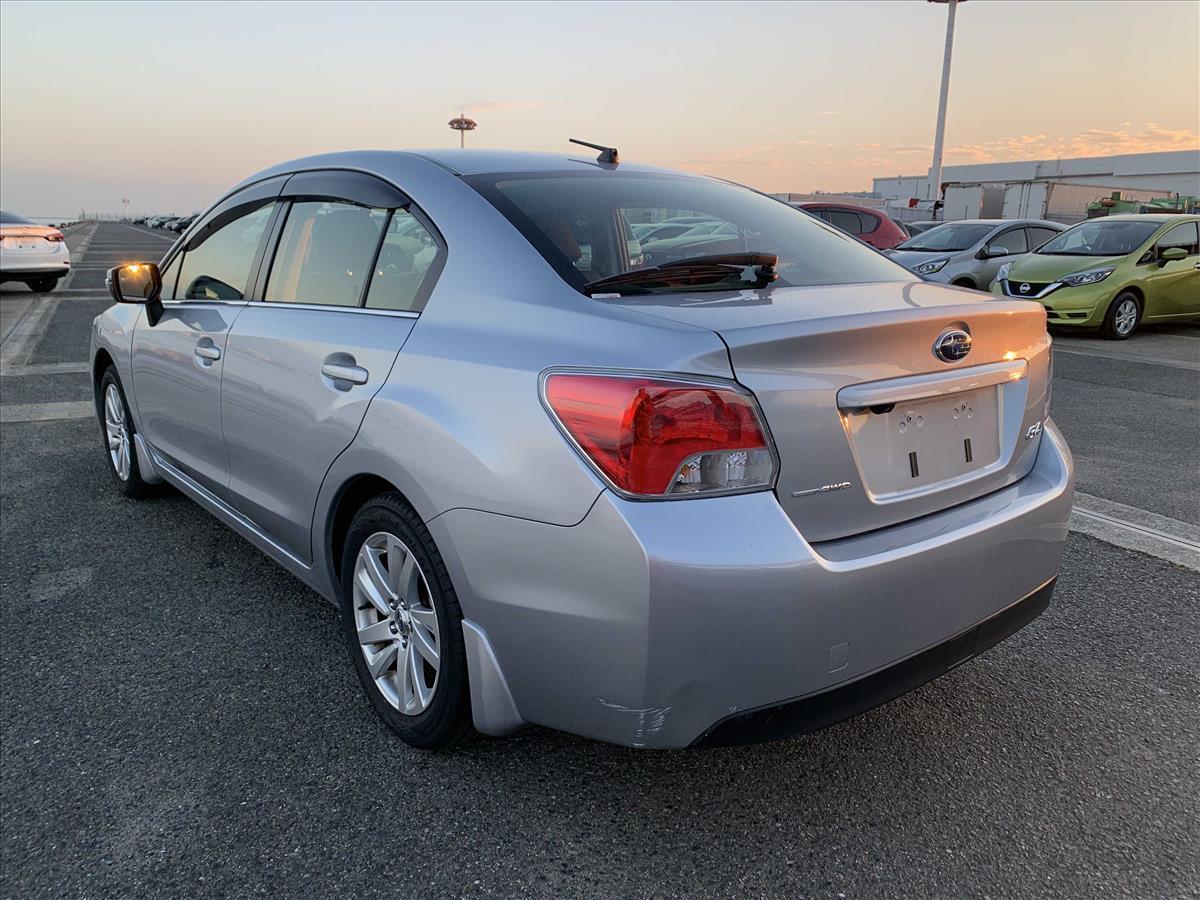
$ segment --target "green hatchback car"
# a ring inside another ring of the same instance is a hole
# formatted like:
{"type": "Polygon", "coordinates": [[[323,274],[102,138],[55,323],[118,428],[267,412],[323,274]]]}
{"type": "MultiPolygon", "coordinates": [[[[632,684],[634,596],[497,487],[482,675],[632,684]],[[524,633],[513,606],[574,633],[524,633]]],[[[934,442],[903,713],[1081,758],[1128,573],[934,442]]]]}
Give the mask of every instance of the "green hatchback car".
{"type": "Polygon", "coordinates": [[[1115,215],[1081,222],[1053,238],[1036,250],[1001,267],[990,291],[1012,297],[1039,300],[1046,308],[1050,325],[1099,327],[1104,337],[1118,340],[1128,338],[1143,321],[1161,321],[1200,316],[1200,215],[1115,215]]]}

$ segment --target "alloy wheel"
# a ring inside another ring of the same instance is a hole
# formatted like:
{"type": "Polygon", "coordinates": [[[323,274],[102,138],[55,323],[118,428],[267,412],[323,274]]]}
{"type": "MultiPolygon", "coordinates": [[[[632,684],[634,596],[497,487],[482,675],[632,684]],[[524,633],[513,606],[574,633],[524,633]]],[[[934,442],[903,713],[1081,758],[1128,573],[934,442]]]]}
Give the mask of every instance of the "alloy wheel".
{"type": "Polygon", "coordinates": [[[355,626],[361,651],[371,678],[390,705],[405,715],[415,716],[428,709],[437,687],[441,656],[439,625],[426,577],[415,555],[398,537],[386,532],[375,532],[362,544],[356,559],[353,580],[355,626]]]}
{"type": "Polygon", "coordinates": [[[1115,330],[1122,335],[1127,335],[1131,333],[1136,323],[1138,315],[1137,301],[1127,297],[1118,305],[1114,319],[1115,330]]]}
{"type": "Polygon", "coordinates": [[[110,382],[105,391],[104,406],[105,427],[111,462],[118,477],[122,482],[129,480],[131,472],[131,463],[130,436],[126,420],[124,404],[116,385],[110,382]]]}

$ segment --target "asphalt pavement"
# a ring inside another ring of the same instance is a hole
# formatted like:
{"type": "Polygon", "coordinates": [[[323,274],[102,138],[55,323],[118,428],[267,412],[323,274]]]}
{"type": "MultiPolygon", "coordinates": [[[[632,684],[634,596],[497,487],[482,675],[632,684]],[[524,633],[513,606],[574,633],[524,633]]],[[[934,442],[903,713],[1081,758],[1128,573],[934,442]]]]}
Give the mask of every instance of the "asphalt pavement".
{"type": "Polygon", "coordinates": [[[3,897],[276,895],[455,896],[965,896],[1179,897],[1200,895],[1200,483],[1200,327],[1155,328],[1117,345],[1078,335],[1057,336],[1053,412],[1078,461],[1078,509],[1053,605],[1042,617],[988,654],[897,701],[814,735],[774,744],[702,751],[636,752],[538,728],[433,755],[400,744],[372,715],[348,664],[334,609],[188,500],[169,490],[142,504],[124,500],[109,483],[86,375],[87,325],[104,306],[103,269],[118,262],[158,257],[170,243],[165,233],[115,224],[77,226],[67,235],[77,264],[69,282],[44,297],[7,284],[0,295],[0,888],[3,897]]]}

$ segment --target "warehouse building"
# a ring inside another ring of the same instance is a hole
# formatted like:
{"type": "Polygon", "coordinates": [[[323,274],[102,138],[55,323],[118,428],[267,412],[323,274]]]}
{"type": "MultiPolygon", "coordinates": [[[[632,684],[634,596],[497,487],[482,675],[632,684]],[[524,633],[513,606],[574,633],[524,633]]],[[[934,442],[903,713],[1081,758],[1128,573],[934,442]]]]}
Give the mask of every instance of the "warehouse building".
{"type": "MultiPolygon", "coordinates": [[[[1155,193],[1200,196],[1200,148],[1190,150],[1065,159],[945,166],[942,171],[942,184],[1014,184],[1024,182],[1044,182],[1085,185],[1099,189],[1128,189],[1155,193]]],[[[904,205],[909,199],[935,200],[928,173],[921,175],[873,178],[873,191],[878,197],[897,205],[904,205]]]]}

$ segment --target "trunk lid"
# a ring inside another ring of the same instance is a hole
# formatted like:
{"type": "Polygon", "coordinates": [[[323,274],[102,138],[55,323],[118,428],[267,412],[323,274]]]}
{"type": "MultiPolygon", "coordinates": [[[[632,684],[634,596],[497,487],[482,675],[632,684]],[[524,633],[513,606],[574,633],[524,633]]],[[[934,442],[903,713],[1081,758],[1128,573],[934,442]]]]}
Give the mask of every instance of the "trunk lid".
{"type": "Polygon", "coordinates": [[[1050,344],[1042,305],[923,282],[774,288],[770,290],[641,296],[612,301],[657,316],[713,330],[725,340],[736,380],[755,392],[781,458],[776,494],[786,513],[809,542],[832,540],[892,525],[979,497],[1022,478],[1032,468],[1049,399],[1050,344]],[[960,360],[945,361],[934,354],[934,344],[944,333],[962,330],[971,336],[970,351],[960,360]]]}

